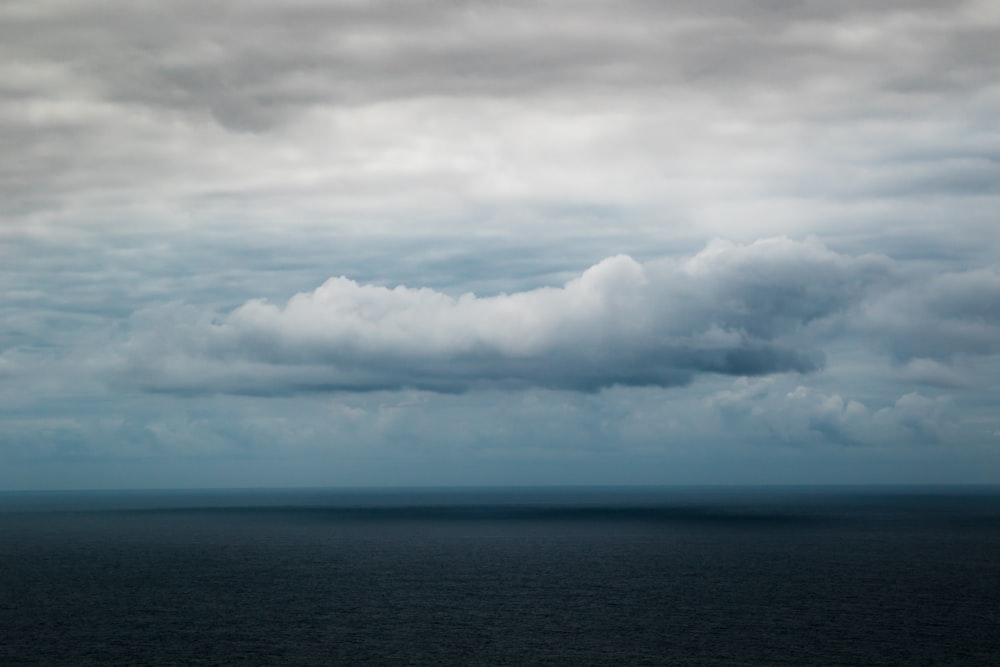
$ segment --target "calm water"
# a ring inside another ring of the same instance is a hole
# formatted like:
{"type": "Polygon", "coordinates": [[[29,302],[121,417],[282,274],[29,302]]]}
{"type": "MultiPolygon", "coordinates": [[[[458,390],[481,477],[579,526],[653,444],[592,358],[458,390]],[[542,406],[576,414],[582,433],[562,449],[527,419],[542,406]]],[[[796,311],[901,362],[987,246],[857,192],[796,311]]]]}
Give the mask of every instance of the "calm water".
{"type": "Polygon", "coordinates": [[[699,490],[353,491],[0,494],[0,665],[439,664],[1000,665],[1000,491],[983,489],[699,490]]]}

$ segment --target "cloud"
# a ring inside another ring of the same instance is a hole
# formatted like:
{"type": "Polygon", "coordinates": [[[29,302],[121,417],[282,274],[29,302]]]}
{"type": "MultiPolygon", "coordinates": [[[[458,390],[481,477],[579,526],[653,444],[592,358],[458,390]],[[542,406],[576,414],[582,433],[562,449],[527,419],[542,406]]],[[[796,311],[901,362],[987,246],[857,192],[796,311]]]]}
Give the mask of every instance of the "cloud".
{"type": "Polygon", "coordinates": [[[943,218],[981,236],[992,231],[998,149],[993,131],[998,105],[996,63],[989,57],[1000,23],[991,2],[855,2],[814,3],[589,1],[578,3],[505,1],[488,3],[402,2],[173,2],[165,5],[84,0],[77,2],[6,3],[0,10],[0,149],[20,159],[0,165],[0,206],[7,225],[22,230],[159,226],[189,231],[225,225],[257,230],[314,225],[358,228],[378,223],[380,232],[411,233],[416,225],[455,235],[473,226],[494,234],[519,233],[518,216],[551,230],[553,207],[591,207],[631,213],[619,226],[668,247],[679,236],[753,239],[761,235],[816,233],[847,236],[876,222],[897,225],[906,218],[906,236],[916,236],[915,216],[931,216],[923,232],[935,237],[943,218]],[[984,213],[951,207],[935,216],[922,199],[977,197],[984,213]],[[862,212],[850,208],[857,201],[875,202],[862,212]]]}
{"type": "Polygon", "coordinates": [[[5,48],[45,63],[67,66],[105,98],[123,104],[205,116],[234,131],[265,131],[312,106],[355,105],[418,96],[472,96],[517,97],[573,91],[605,94],[624,89],[694,85],[706,91],[792,88],[807,94],[818,79],[833,94],[859,88],[903,93],[908,90],[969,89],[991,78],[986,52],[999,23],[984,3],[964,3],[961,9],[928,2],[869,3],[840,0],[820,7],[807,3],[650,3],[641,1],[593,1],[574,4],[572,12],[561,2],[414,3],[397,1],[324,3],[176,2],[161,6],[93,1],[71,5],[49,2],[28,11],[18,6],[5,8],[5,48]],[[931,78],[926,72],[949,72],[931,78]]]}
{"type": "Polygon", "coordinates": [[[433,289],[363,285],[344,277],[332,278],[312,292],[297,294],[282,306],[254,299],[221,316],[184,306],[138,314],[132,335],[121,344],[119,370],[127,381],[153,391],[281,394],[299,391],[359,391],[406,388],[458,393],[476,387],[520,388],[529,386],[586,391],[612,386],[673,386],[687,384],[698,374],[757,375],[785,372],[809,373],[823,366],[821,353],[795,336],[817,321],[847,310],[892,272],[888,260],[878,256],[847,257],[833,252],[817,241],[800,242],[779,238],[742,245],[717,240],[689,259],[640,262],[623,255],[606,258],[562,286],[481,297],[468,293],[455,297],[433,289]]]}
{"type": "MultiPolygon", "coordinates": [[[[704,400],[706,407],[720,415],[733,431],[752,437],[799,446],[821,443],[854,446],[890,446],[900,443],[934,444],[954,439],[958,432],[957,412],[950,396],[931,397],[915,392],[907,393],[876,409],[839,393],[798,385],[790,389],[768,378],[758,379],[739,378],[730,388],[716,392],[704,400]]],[[[970,428],[963,434],[966,438],[982,439],[981,429],[970,428]]]]}
{"type": "Polygon", "coordinates": [[[949,362],[961,357],[991,355],[1000,352],[1000,273],[996,267],[941,273],[891,291],[865,306],[869,332],[877,338],[897,362],[919,362],[918,368],[923,375],[930,371],[945,381],[938,370],[931,370],[932,362],[949,362]]]}
{"type": "Polygon", "coordinates": [[[883,408],[874,415],[873,421],[884,429],[885,440],[900,442],[938,443],[942,441],[942,433],[957,423],[957,419],[950,398],[946,396],[932,398],[913,392],[900,397],[892,406],[883,408]]]}
{"type": "Polygon", "coordinates": [[[899,367],[899,376],[902,380],[914,383],[932,386],[961,389],[975,388],[976,383],[972,381],[972,372],[966,368],[957,368],[941,362],[925,358],[913,358],[899,367]]]}
{"type": "Polygon", "coordinates": [[[870,415],[868,409],[857,400],[845,399],[838,393],[831,394],[799,385],[788,391],[781,390],[767,379],[752,381],[741,377],[731,388],[717,392],[705,400],[707,406],[719,412],[728,423],[742,429],[765,430],[770,438],[791,444],[802,445],[817,441],[823,441],[851,445],[860,444],[861,432],[870,415]]]}
{"type": "MultiPolygon", "coordinates": [[[[164,447],[148,478],[157,481],[168,451],[228,450],[379,444],[375,467],[409,447],[450,442],[457,453],[488,442],[498,456],[513,443],[548,451],[608,447],[709,451],[715,442],[957,442],[973,447],[997,428],[994,386],[1000,386],[998,275],[1000,152],[995,120],[1000,114],[1000,6],[993,0],[670,1],[624,0],[454,2],[390,0],[324,2],[41,0],[0,3],[0,151],[18,158],[0,162],[0,415],[7,444],[60,456],[114,442],[139,458],[164,447]],[[749,375],[747,391],[766,393],[722,407],[705,398],[749,375]],[[427,400],[419,409],[379,408],[410,392],[427,400]],[[333,427],[318,403],[349,403],[333,427]]],[[[234,460],[188,469],[210,483],[234,460]]],[[[995,470],[995,450],[984,447],[977,471],[995,470]]],[[[716,448],[716,466],[742,467],[716,448]]]]}

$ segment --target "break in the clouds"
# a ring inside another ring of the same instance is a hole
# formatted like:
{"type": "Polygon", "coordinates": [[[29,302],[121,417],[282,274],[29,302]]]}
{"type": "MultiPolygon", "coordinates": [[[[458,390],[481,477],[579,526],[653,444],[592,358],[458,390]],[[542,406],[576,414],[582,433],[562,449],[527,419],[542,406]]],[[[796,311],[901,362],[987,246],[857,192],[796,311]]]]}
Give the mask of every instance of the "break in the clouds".
{"type": "Polygon", "coordinates": [[[742,245],[715,241],[693,257],[640,262],[623,255],[607,258],[561,286],[482,297],[469,293],[453,296],[428,288],[365,286],[345,277],[332,278],[312,292],[297,294],[282,306],[255,299],[214,320],[177,307],[137,321],[138,329],[123,346],[125,376],[143,388],[166,391],[217,391],[239,393],[285,393],[299,391],[363,391],[413,388],[447,392],[479,387],[538,387],[590,391],[615,385],[664,387],[688,384],[697,373],[750,376],[787,372],[810,373],[823,367],[823,356],[808,326],[843,313],[886,284],[894,271],[889,259],[878,256],[851,257],[832,252],[818,242],[799,242],[778,238],[742,245]]]}

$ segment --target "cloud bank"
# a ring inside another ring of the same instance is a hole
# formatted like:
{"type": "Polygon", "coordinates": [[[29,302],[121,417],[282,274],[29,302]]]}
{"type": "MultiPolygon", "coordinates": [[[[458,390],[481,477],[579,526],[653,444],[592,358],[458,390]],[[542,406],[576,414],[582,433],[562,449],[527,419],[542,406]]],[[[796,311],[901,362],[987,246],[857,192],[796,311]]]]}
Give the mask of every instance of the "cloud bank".
{"type": "Polygon", "coordinates": [[[0,3],[0,150],[0,215],[0,487],[136,486],[128,471],[143,469],[147,484],[323,484],[336,483],[524,483],[548,456],[554,463],[538,483],[998,480],[1000,356],[1000,133],[1000,4],[993,0],[670,1],[622,0],[455,2],[384,0],[326,2],[41,0],[0,3]],[[774,467],[757,458],[771,442],[774,467]]]}
{"type": "Polygon", "coordinates": [[[610,386],[673,386],[687,384],[699,373],[747,376],[786,372],[809,373],[822,367],[824,357],[801,333],[816,323],[853,307],[868,291],[890,279],[891,265],[884,256],[841,256],[816,241],[799,242],[777,237],[744,246],[717,240],[691,258],[640,263],[625,254],[607,258],[561,286],[483,297],[468,293],[455,297],[433,289],[363,285],[344,277],[332,278],[312,292],[296,294],[283,307],[255,299],[220,317],[179,307],[135,317],[136,330],[122,346],[124,376],[150,391],[284,394],[299,391],[362,391],[407,388],[456,393],[479,387],[519,388],[530,387],[591,391],[610,386]]]}
{"type": "Polygon", "coordinates": [[[993,2],[680,2],[610,1],[457,3],[374,0],[370,2],[175,2],[160,4],[83,0],[76,2],[5,3],[0,9],[0,147],[19,159],[0,162],[0,234],[61,235],[69,230],[161,228],[196,233],[231,225],[245,233],[314,226],[408,234],[415,228],[462,236],[472,227],[496,235],[532,229],[563,241],[616,226],[624,237],[669,243],[677,236],[741,238],[804,233],[850,236],[879,223],[888,253],[898,236],[930,236],[935,250],[952,243],[967,251],[996,246],[994,217],[1000,171],[995,124],[1000,98],[994,45],[1000,40],[1000,17],[993,2]],[[967,244],[965,235],[939,238],[941,220],[962,225],[990,243],[967,244]],[[555,209],[572,219],[569,233],[557,228],[555,209]],[[612,222],[587,220],[595,210],[616,217],[612,222]]]}

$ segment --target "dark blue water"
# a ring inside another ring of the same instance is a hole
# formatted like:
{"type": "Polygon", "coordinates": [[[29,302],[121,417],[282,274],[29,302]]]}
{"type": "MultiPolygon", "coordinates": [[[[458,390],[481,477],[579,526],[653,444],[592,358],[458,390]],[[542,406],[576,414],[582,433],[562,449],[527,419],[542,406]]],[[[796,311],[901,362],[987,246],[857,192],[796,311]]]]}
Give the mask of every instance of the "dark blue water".
{"type": "Polygon", "coordinates": [[[1000,665],[1000,491],[983,489],[592,490],[354,491],[0,494],[0,665],[440,664],[917,665],[1000,665]]]}

